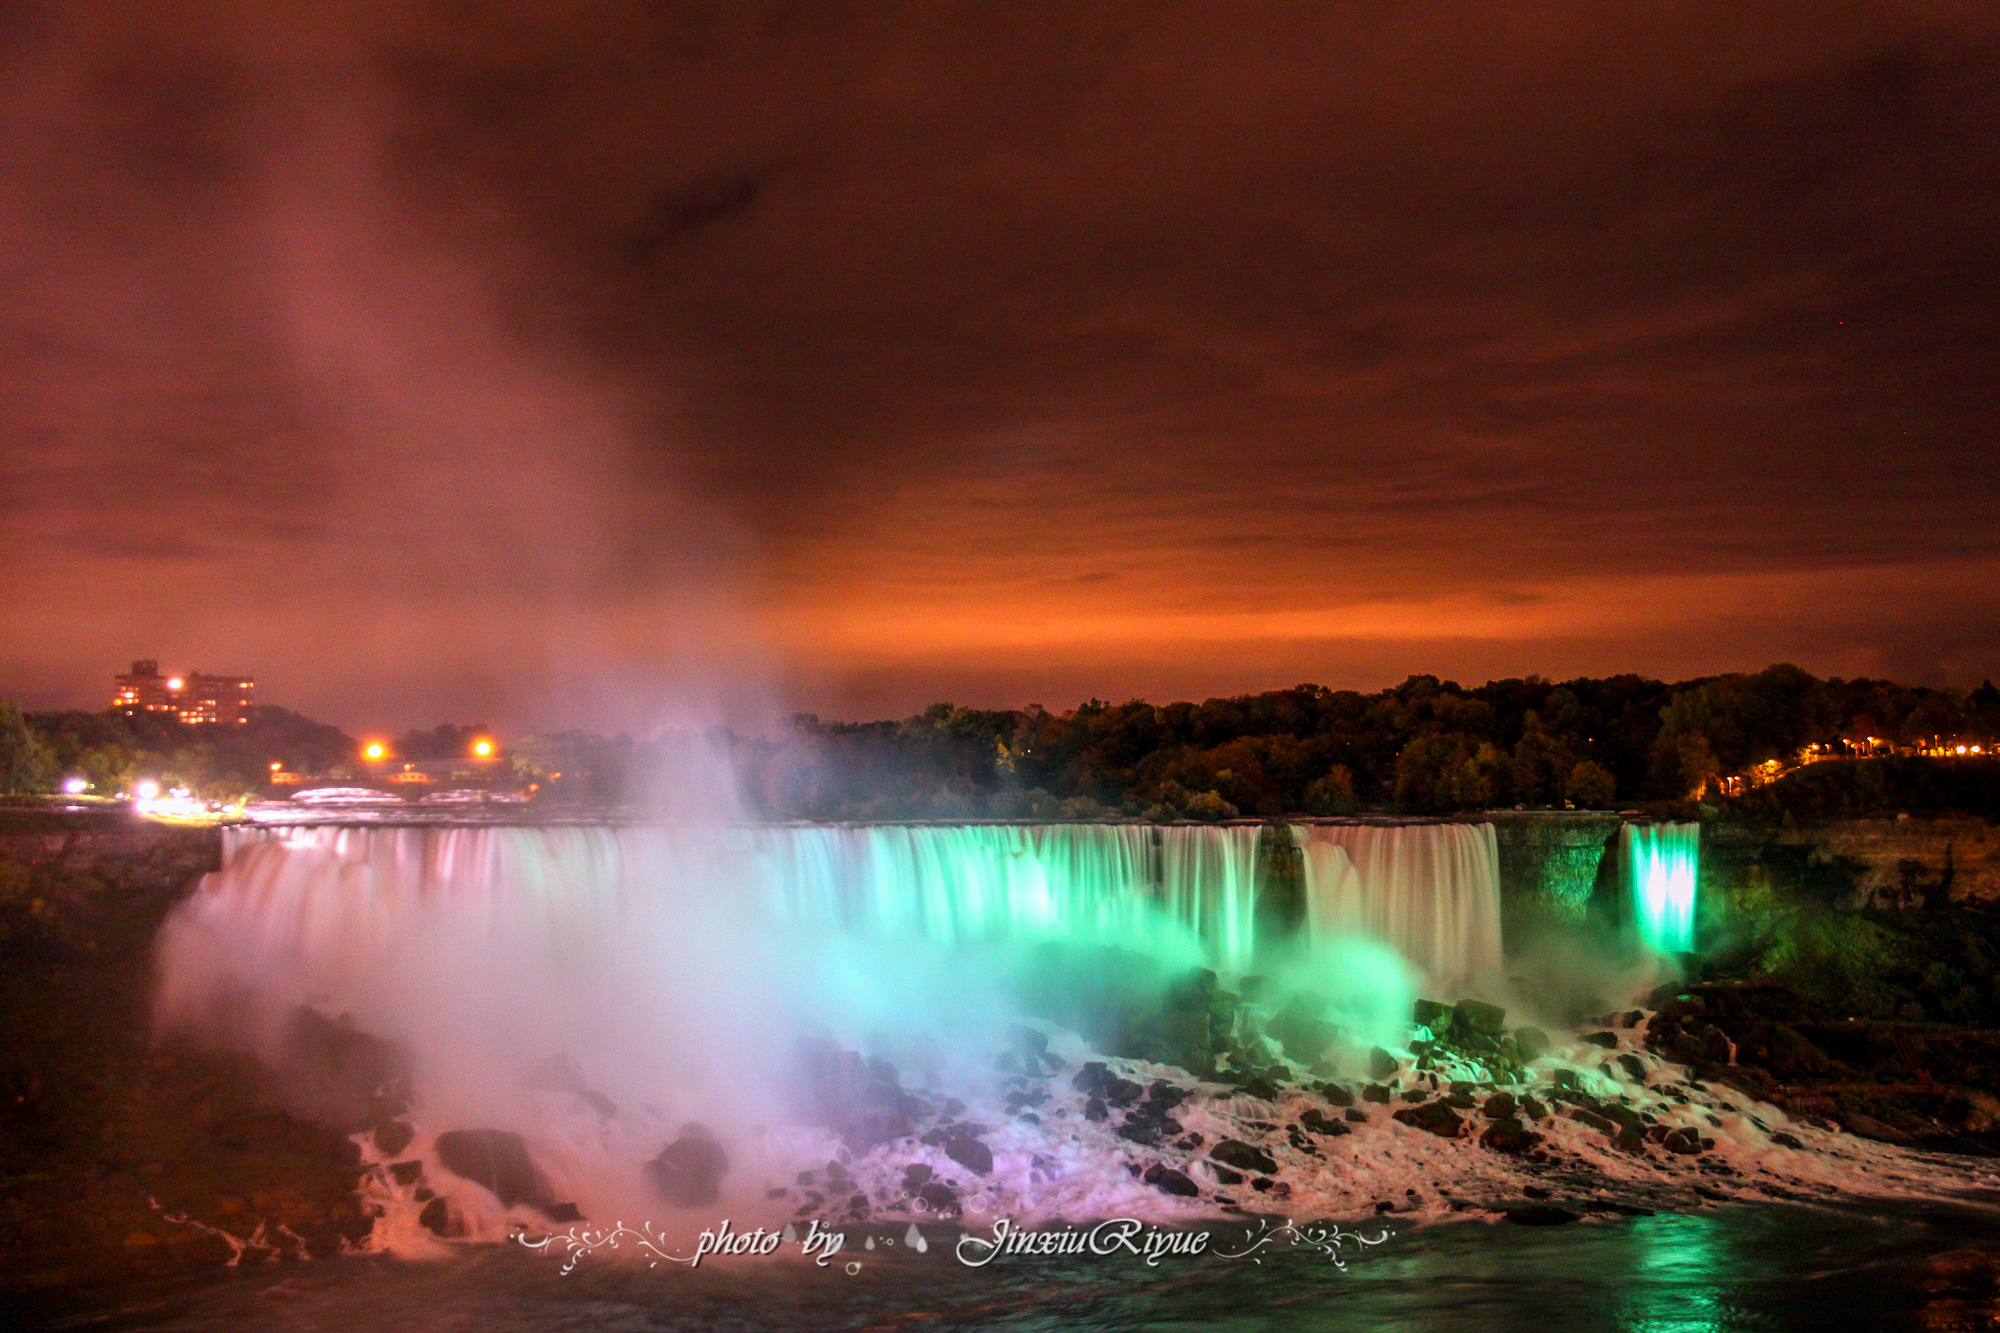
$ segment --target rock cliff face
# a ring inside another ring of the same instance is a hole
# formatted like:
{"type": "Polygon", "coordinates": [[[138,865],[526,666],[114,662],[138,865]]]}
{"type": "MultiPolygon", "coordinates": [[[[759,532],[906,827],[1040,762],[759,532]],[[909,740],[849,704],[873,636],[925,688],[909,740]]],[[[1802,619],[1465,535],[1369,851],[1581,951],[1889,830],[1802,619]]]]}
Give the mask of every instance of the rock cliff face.
{"type": "Polygon", "coordinates": [[[1595,915],[1614,911],[1618,836],[1625,819],[1617,814],[1593,812],[1494,812],[1478,816],[1496,825],[1502,905],[1503,938],[1513,942],[1544,927],[1580,925],[1595,915]]]}
{"type": "Polygon", "coordinates": [[[2000,903],[2000,828],[1977,818],[1842,820],[1807,827],[1756,827],[1718,823],[1707,831],[1701,868],[1703,887],[1720,901],[1794,900],[1832,908],[1937,909],[1947,906],[1985,906],[2000,903]]]}

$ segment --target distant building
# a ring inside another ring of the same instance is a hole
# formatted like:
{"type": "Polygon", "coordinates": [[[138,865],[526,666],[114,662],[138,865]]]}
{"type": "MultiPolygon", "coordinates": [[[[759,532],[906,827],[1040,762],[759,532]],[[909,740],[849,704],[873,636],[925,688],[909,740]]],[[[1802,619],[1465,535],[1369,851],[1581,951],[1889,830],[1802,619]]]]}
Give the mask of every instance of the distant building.
{"type": "Polygon", "coordinates": [[[253,677],[192,672],[184,676],[161,676],[156,660],[134,660],[131,672],[115,676],[116,689],[110,710],[132,716],[144,713],[174,714],[182,723],[246,723],[253,702],[255,685],[253,677]]]}

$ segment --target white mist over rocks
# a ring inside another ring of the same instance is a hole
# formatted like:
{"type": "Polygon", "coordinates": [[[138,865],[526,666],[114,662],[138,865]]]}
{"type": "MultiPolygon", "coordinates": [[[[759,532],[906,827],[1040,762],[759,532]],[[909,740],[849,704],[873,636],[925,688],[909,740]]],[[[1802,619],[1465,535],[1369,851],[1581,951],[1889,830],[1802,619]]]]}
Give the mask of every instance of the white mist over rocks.
{"type": "MultiPolygon", "coordinates": [[[[550,1202],[574,1203],[588,1215],[638,1216],[663,1204],[644,1167],[692,1123],[716,1137],[731,1163],[723,1196],[741,1217],[774,1211],[766,1192],[807,1168],[908,1137],[955,1100],[990,1121],[1029,1111],[992,1060],[1028,1024],[1055,1034],[1074,1058],[1100,1056],[1046,1015],[1057,1014],[1111,1042],[1162,987],[1205,966],[1234,988],[1274,951],[1256,897],[1262,828],[1118,825],[766,827],[708,822],[621,827],[379,827],[320,825],[229,831],[225,864],[169,920],[161,936],[158,1020],[163,1029],[256,1051],[281,1068],[298,1063],[302,1010],[400,1050],[419,1144],[451,1129],[521,1135],[550,1202]],[[898,1089],[881,1107],[849,1104],[868,1087],[828,1087],[829,1051],[868,1057],[864,1083],[898,1089]],[[876,1110],[887,1116],[880,1130],[855,1128],[876,1110]]],[[[1309,992],[1324,1030],[1314,1057],[1359,1069],[1368,1047],[1402,1037],[1421,973],[1388,943],[1341,923],[1324,922],[1268,970],[1271,1001],[1309,992]]],[[[1326,846],[1314,858],[1346,909],[1402,921],[1383,899],[1412,891],[1399,877],[1366,878],[1326,846]]],[[[1492,907],[1491,839],[1443,890],[1492,907]]],[[[1447,952],[1429,959],[1449,977],[1490,974],[1498,957],[1447,952]]],[[[1412,844],[1463,842],[1451,825],[1384,831],[1412,844]]],[[[1473,931],[1456,948],[1498,946],[1473,931]]],[[[461,1224],[483,1211],[458,1197],[461,1224]]]]}
{"type": "Polygon", "coordinates": [[[1182,1223],[1253,1211],[1298,1216],[1496,1214],[1555,1188],[1574,1206],[1612,1215],[1726,1199],[1828,1199],[1855,1192],[1939,1197],[1977,1182],[1949,1166],[1802,1122],[1651,1050],[1643,1010],[1602,1017],[1596,1033],[1508,1029],[1493,1004],[1411,1005],[1440,978],[1494,976],[1498,963],[1491,831],[1456,825],[1260,827],[1127,825],[771,826],[704,824],[566,827],[293,825],[230,830],[223,867],[169,917],[159,943],[161,1029],[253,1050],[293,1077],[300,1108],[319,1114],[345,1094],[378,1217],[372,1245],[407,1254],[576,1223],[656,1219],[662,1226],[907,1225],[910,1221],[1135,1217],[1182,1223]],[[1304,850],[1314,907],[1301,937],[1259,903],[1259,862],[1276,844],[1304,850]]]}

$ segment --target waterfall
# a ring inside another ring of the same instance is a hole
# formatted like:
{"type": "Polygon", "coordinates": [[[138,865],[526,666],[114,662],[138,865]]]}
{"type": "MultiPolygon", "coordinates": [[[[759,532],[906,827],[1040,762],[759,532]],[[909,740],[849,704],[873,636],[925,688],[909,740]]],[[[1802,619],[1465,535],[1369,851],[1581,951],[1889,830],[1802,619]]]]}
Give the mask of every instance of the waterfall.
{"type": "Polygon", "coordinates": [[[1634,918],[1640,940],[1651,949],[1665,954],[1693,949],[1700,845],[1699,823],[1672,823],[1647,826],[1627,824],[1623,830],[1623,858],[1634,918]]]}
{"type": "Polygon", "coordinates": [[[1304,853],[1308,927],[1315,941],[1362,935],[1384,942],[1422,970],[1433,989],[1450,1000],[1490,985],[1499,978],[1501,953],[1497,838],[1492,824],[1366,825],[1295,825],[1294,834],[1304,853]]]}

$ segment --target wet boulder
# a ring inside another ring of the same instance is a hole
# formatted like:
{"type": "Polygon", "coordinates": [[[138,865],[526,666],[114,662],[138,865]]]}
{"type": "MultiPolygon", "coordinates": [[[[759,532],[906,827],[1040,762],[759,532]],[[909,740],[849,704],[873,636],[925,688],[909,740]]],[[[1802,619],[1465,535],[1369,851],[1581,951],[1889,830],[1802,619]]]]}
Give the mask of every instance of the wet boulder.
{"type": "Polygon", "coordinates": [[[1343,1121],[1330,1120],[1316,1108],[1309,1108],[1299,1116],[1298,1124],[1303,1129],[1317,1135],[1330,1137],[1351,1134],[1351,1127],[1343,1121]]]}
{"type": "Polygon", "coordinates": [[[679,1136],[643,1167],[644,1174],[657,1195],[670,1206],[686,1208],[713,1204],[719,1197],[719,1185],[729,1168],[726,1152],[703,1125],[691,1123],[682,1127],[679,1136]]]}
{"type": "Polygon", "coordinates": [[[954,1127],[961,1132],[947,1134],[941,1144],[943,1151],[953,1161],[978,1175],[989,1175],[993,1169],[993,1157],[990,1148],[976,1136],[977,1126],[954,1127]]]}
{"type": "Polygon", "coordinates": [[[1422,1105],[1398,1110],[1393,1113],[1393,1119],[1442,1138],[1457,1138],[1463,1130],[1463,1122],[1456,1111],[1442,1102],[1430,1102],[1422,1105]]]}
{"type": "Polygon", "coordinates": [[[1492,1121],[1480,1138],[1481,1145],[1491,1150],[1513,1155],[1524,1154],[1539,1146],[1544,1136],[1531,1130],[1518,1118],[1505,1117],[1492,1121]]]}
{"type": "Polygon", "coordinates": [[[858,1052],[845,1050],[828,1039],[810,1039],[800,1044],[798,1061],[802,1120],[833,1129],[853,1152],[864,1152],[878,1144],[911,1134],[915,1127],[913,1117],[922,1107],[915,1097],[901,1088],[896,1069],[882,1059],[864,1060],[858,1052]]]}
{"type": "Polygon", "coordinates": [[[504,1207],[527,1206],[559,1220],[567,1220],[575,1206],[556,1202],[532,1162],[524,1141],[518,1134],[491,1129],[449,1130],[437,1137],[434,1148],[440,1162],[448,1171],[491,1191],[504,1207]]]}
{"type": "Polygon", "coordinates": [[[1550,1038],[1542,1028],[1531,1026],[1523,1026],[1516,1029],[1512,1035],[1519,1059],[1524,1062],[1529,1062],[1546,1053],[1550,1046],[1550,1038]]]}
{"type": "Polygon", "coordinates": [[[1449,1028],[1453,1013],[1452,1007],[1437,1001],[1418,998],[1413,1005],[1413,1021],[1415,1025],[1430,1029],[1435,1034],[1441,1034],[1449,1028]]]}
{"type": "Polygon", "coordinates": [[[1461,1034],[1476,1033],[1495,1040],[1505,1032],[1505,1008],[1477,1000],[1463,999],[1454,1006],[1452,1025],[1454,1032],[1461,1034]]]}
{"type": "Polygon", "coordinates": [[[1214,1160],[1248,1173],[1270,1174],[1277,1172],[1277,1165],[1274,1159],[1262,1149],[1235,1139],[1226,1139],[1219,1142],[1209,1150],[1209,1156],[1214,1160]]]}
{"type": "Polygon", "coordinates": [[[1144,1182],[1168,1194],[1184,1197],[1198,1197],[1199,1189],[1193,1181],[1181,1171],[1169,1168],[1157,1162],[1146,1168],[1142,1176],[1144,1182]]]}

